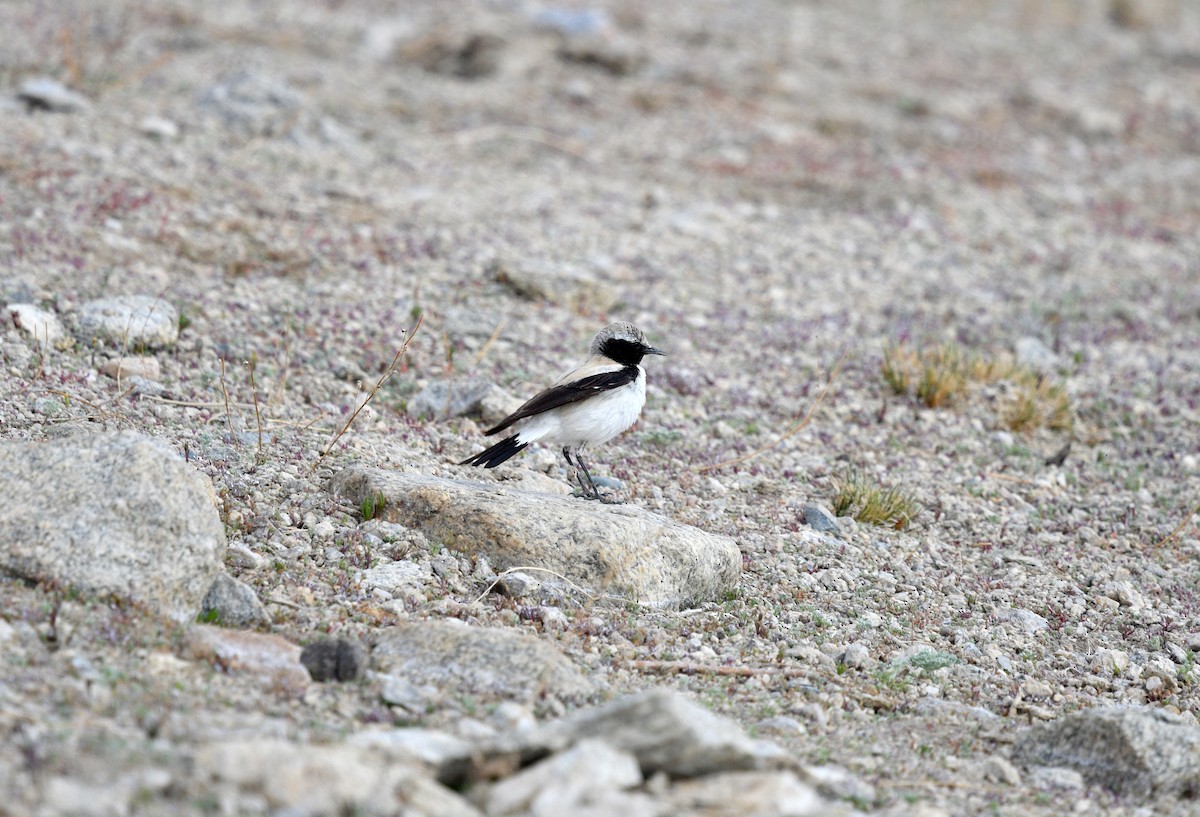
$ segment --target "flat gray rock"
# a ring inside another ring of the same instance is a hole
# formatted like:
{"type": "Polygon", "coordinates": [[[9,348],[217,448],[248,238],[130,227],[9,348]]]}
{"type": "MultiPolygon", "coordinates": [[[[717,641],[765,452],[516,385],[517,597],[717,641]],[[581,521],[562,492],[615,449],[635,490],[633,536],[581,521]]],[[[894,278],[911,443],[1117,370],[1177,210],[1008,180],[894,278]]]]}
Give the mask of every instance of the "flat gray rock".
{"type": "Polygon", "coordinates": [[[146,296],[123,296],[92,301],[83,305],[79,312],[77,334],[85,345],[97,344],[125,349],[151,349],[168,348],[174,345],[179,336],[179,314],[175,307],[163,299],[146,296]]]}
{"type": "Polygon", "coordinates": [[[696,780],[685,781],[673,786],[669,793],[673,814],[702,814],[708,817],[742,817],[746,815],[769,815],[773,817],[830,817],[851,812],[830,806],[815,790],[789,771],[744,771],[719,774],[696,780]]]}
{"type": "Polygon", "coordinates": [[[0,568],[33,581],[53,581],[96,596],[109,594],[141,604],[181,622],[195,619],[205,595],[220,570],[225,548],[224,528],[215,509],[208,481],[163,443],[132,431],[82,436],[41,443],[0,442],[0,568]]]}
{"type": "Polygon", "coordinates": [[[654,690],[625,697],[599,707],[578,711],[563,719],[549,724],[540,732],[538,739],[546,748],[559,749],[589,738],[599,739],[618,749],[632,753],[637,758],[643,774],[648,777],[660,771],[674,777],[692,777],[727,771],[758,769],[779,755],[774,746],[753,740],[733,721],[715,714],[682,694],[668,690],[654,690]]]}
{"type": "Polygon", "coordinates": [[[270,619],[256,593],[252,588],[224,573],[219,573],[203,599],[201,613],[203,617],[223,626],[238,628],[253,627],[268,623],[270,619]]]}
{"type": "Polygon", "coordinates": [[[617,303],[618,297],[616,290],[608,281],[608,277],[576,265],[533,259],[508,259],[495,262],[492,270],[497,280],[508,287],[513,293],[535,302],[549,302],[573,309],[585,308],[602,312],[610,309],[617,303]]]}
{"type": "Polygon", "coordinates": [[[539,817],[574,814],[610,792],[629,789],[642,783],[642,774],[636,759],[628,752],[615,749],[601,740],[584,739],[569,749],[541,761],[496,784],[487,794],[487,814],[492,815],[532,815],[539,817]]]}
{"type": "Polygon", "coordinates": [[[552,646],[524,633],[513,630],[470,626],[457,619],[413,622],[388,629],[379,637],[372,655],[374,668],[381,673],[401,678],[414,685],[430,684],[451,697],[467,695],[521,700],[531,702],[546,696],[577,703],[595,694],[595,686],[563,655],[552,646]]]}
{"type": "Polygon", "coordinates": [[[490,424],[498,422],[519,406],[521,401],[494,384],[487,381],[475,379],[449,379],[432,382],[408,400],[405,410],[409,416],[436,420],[450,417],[475,416],[490,424]]]}
{"type": "Polygon", "coordinates": [[[273,739],[253,739],[205,744],[197,750],[194,760],[195,779],[201,782],[222,784],[264,803],[272,813],[304,815],[351,814],[375,815],[412,814],[427,817],[479,817],[479,812],[465,800],[413,766],[392,761],[369,748],[344,743],[329,745],[308,745],[273,739]]]}
{"type": "Polygon", "coordinates": [[[24,81],[18,91],[18,97],[31,106],[57,112],[77,112],[89,109],[92,105],[87,98],[56,80],[48,77],[36,77],[24,81]]]}
{"type": "Polygon", "coordinates": [[[540,567],[560,574],[596,593],[659,608],[677,609],[721,598],[738,586],[742,556],[734,540],[689,527],[632,505],[605,505],[568,496],[508,489],[499,486],[353,466],[333,477],[332,491],[357,506],[369,497],[384,497],[381,518],[423,531],[428,538],[469,554],[484,554],[498,571],[513,567],[540,567]]]}
{"type": "Polygon", "coordinates": [[[67,335],[55,314],[36,305],[27,303],[9,303],[6,308],[13,323],[19,331],[27,335],[44,348],[49,347],[64,349],[74,344],[74,339],[67,335]]]}
{"type": "Polygon", "coordinates": [[[1171,794],[1194,794],[1200,790],[1200,728],[1168,713],[1149,707],[1104,707],[1081,711],[1030,729],[1015,744],[1015,756],[1024,763],[1039,766],[1064,767],[1077,770],[1092,784],[1102,786],[1124,796],[1140,796],[1171,794]]]}

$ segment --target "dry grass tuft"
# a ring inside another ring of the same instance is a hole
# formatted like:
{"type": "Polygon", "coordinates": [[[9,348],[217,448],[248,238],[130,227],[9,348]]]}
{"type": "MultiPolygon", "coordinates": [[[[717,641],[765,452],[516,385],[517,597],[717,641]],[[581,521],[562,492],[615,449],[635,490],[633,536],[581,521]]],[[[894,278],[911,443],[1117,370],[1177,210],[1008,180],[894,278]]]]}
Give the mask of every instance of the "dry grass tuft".
{"type": "Polygon", "coordinates": [[[1025,432],[1044,427],[1054,430],[1069,431],[1073,428],[1074,411],[1063,384],[1049,381],[1042,375],[1017,363],[1008,355],[989,357],[966,351],[956,344],[948,343],[920,351],[902,343],[885,347],[881,372],[884,381],[894,393],[913,397],[927,407],[938,408],[952,405],[965,397],[972,383],[1010,383],[1017,396],[1001,411],[1000,423],[1012,431],[1025,432]]]}
{"type": "Polygon", "coordinates": [[[838,517],[851,516],[861,522],[878,525],[885,525],[901,530],[909,526],[923,508],[912,496],[898,488],[884,486],[860,472],[852,471],[835,479],[836,492],[832,502],[834,512],[838,517]]]}
{"type": "Polygon", "coordinates": [[[1001,420],[1008,429],[1018,432],[1027,432],[1041,427],[1062,431],[1072,431],[1074,423],[1074,411],[1064,387],[1060,384],[1051,382],[1043,378],[1023,378],[1018,380],[1016,398],[1004,409],[1001,420]]]}

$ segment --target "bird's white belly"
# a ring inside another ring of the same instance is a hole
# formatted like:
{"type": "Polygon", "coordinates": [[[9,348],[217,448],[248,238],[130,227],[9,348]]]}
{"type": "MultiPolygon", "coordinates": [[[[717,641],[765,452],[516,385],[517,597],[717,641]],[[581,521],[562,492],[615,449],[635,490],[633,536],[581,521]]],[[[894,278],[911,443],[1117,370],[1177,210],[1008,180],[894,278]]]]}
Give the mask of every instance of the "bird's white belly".
{"type": "Polygon", "coordinates": [[[630,427],[638,418],[646,400],[644,377],[639,377],[630,384],[525,420],[519,432],[520,442],[542,442],[555,445],[576,447],[602,444],[612,439],[630,427]]]}

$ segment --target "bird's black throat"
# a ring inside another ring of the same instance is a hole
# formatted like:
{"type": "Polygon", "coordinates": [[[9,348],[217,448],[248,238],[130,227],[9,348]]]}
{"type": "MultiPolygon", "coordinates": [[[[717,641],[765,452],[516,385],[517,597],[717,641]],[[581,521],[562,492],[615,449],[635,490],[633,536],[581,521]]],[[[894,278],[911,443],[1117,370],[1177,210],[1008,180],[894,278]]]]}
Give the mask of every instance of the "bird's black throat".
{"type": "Polygon", "coordinates": [[[625,366],[635,366],[641,363],[646,353],[646,345],[624,339],[618,338],[608,338],[601,347],[601,353],[612,360],[625,366]]]}

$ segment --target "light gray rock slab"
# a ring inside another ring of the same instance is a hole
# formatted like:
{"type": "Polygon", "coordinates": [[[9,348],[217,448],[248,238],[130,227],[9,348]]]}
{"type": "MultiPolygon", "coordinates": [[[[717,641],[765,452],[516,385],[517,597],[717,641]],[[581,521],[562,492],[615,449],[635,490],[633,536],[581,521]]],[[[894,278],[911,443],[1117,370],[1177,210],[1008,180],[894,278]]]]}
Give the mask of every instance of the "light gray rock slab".
{"type": "Polygon", "coordinates": [[[51,347],[59,349],[69,348],[75,340],[67,334],[57,316],[51,312],[29,303],[14,303],[5,306],[11,320],[18,330],[27,335],[44,348],[51,347]]]}
{"type": "Polygon", "coordinates": [[[88,302],[79,309],[77,335],[85,345],[98,344],[125,349],[153,349],[168,348],[174,345],[179,336],[179,314],[175,307],[163,299],[146,296],[121,296],[88,302]]]}
{"type": "Polygon", "coordinates": [[[478,817],[479,811],[469,803],[416,768],[390,761],[383,755],[367,748],[345,744],[313,746],[272,739],[254,739],[241,741],[226,741],[205,745],[197,749],[194,766],[196,779],[204,783],[221,783],[233,786],[245,793],[260,795],[274,812],[303,815],[355,813],[368,814],[394,814],[397,801],[406,804],[404,812],[429,817],[478,817]]]}
{"type": "Polygon", "coordinates": [[[818,532],[828,533],[836,537],[841,532],[836,518],[828,509],[814,503],[803,505],[802,511],[805,523],[818,532]]]}
{"type": "Polygon", "coordinates": [[[456,784],[464,779],[473,755],[474,747],[470,742],[454,735],[430,729],[413,727],[401,729],[369,730],[356,733],[346,740],[348,744],[377,750],[391,759],[412,765],[417,763],[426,765],[440,781],[448,785],[456,784]]]}
{"type": "Polygon", "coordinates": [[[106,361],[100,365],[100,372],[115,379],[127,380],[137,378],[149,381],[158,381],[161,376],[161,367],[157,358],[146,356],[128,356],[106,361]]]}
{"type": "Polygon", "coordinates": [[[358,506],[369,497],[384,497],[381,518],[423,531],[428,538],[473,556],[484,555],[499,572],[512,567],[538,567],[559,573],[596,594],[672,610],[719,599],[737,587],[741,566],[741,554],[734,540],[690,527],[632,505],[605,505],[573,497],[428,476],[351,466],[333,477],[332,492],[358,506]]]}
{"type": "Polygon", "coordinates": [[[270,619],[256,593],[252,588],[224,573],[219,573],[202,601],[201,616],[223,626],[238,628],[253,627],[268,623],[270,619]]]}
{"type": "Polygon", "coordinates": [[[497,783],[490,791],[487,798],[487,814],[492,815],[511,815],[526,814],[532,817],[554,817],[574,813],[612,791],[624,790],[640,784],[643,778],[638,762],[632,754],[614,748],[601,740],[585,739],[563,752],[551,756],[497,783]]]}
{"type": "Polygon", "coordinates": [[[713,817],[742,817],[746,815],[760,815],[774,817],[816,817],[834,813],[829,804],[812,788],[788,771],[746,771],[717,774],[676,784],[670,791],[670,798],[673,808],[670,813],[701,814],[713,817]]]}
{"type": "Polygon", "coordinates": [[[390,628],[380,634],[373,652],[373,665],[378,672],[399,677],[414,685],[432,685],[449,695],[470,695],[531,701],[550,696],[566,701],[582,701],[595,693],[595,686],[561,653],[552,646],[520,631],[496,628],[470,626],[457,619],[413,622],[390,628]]]}
{"type": "Polygon", "coordinates": [[[405,409],[407,416],[434,420],[462,416],[476,416],[489,425],[498,422],[519,406],[522,401],[490,382],[476,379],[435,380],[407,401],[405,409]]]}
{"type": "Polygon", "coordinates": [[[578,711],[563,719],[546,725],[538,736],[544,746],[557,749],[588,738],[598,738],[619,749],[634,753],[646,777],[661,771],[673,777],[693,777],[718,772],[756,769],[778,758],[777,751],[769,744],[753,740],[733,721],[715,714],[682,694],[668,690],[653,690],[622,698],[602,706],[578,711]]]}
{"type": "Polygon", "coordinates": [[[861,803],[873,803],[877,797],[877,792],[871,784],[853,774],[847,769],[837,765],[825,764],[823,765],[806,765],[794,770],[802,782],[816,789],[818,793],[828,798],[839,800],[849,800],[861,803]]]}
{"type": "Polygon", "coordinates": [[[52,111],[68,113],[88,110],[92,105],[87,98],[56,80],[48,77],[35,77],[24,81],[19,88],[18,97],[30,105],[52,111]]]}
{"type": "Polygon", "coordinates": [[[495,262],[492,271],[497,280],[507,286],[514,293],[534,302],[550,302],[573,310],[584,309],[602,312],[609,311],[617,302],[618,296],[615,288],[607,282],[606,277],[577,265],[534,259],[508,259],[495,262]]]}
{"type": "Polygon", "coordinates": [[[1099,785],[1125,796],[1138,796],[1193,793],[1200,791],[1200,729],[1178,717],[1151,707],[1133,706],[1129,707],[1104,707],[1081,711],[1030,729],[1017,740],[1014,749],[1016,758],[1030,765],[1064,767],[1077,770],[1092,784],[1099,785]]]}
{"type": "Polygon", "coordinates": [[[226,542],[208,480],[163,443],[137,432],[92,434],[39,443],[0,442],[0,569],[34,581],[54,581],[94,595],[111,594],[140,604],[181,622],[195,619],[205,595],[221,568],[226,542]]]}
{"type": "Polygon", "coordinates": [[[261,677],[264,685],[300,691],[307,687],[310,681],[309,671],[300,663],[301,648],[279,636],[239,630],[232,630],[206,625],[195,625],[188,630],[183,652],[184,658],[207,662],[230,674],[241,674],[261,677]]]}
{"type": "Polygon", "coordinates": [[[406,590],[417,590],[432,582],[432,571],[429,564],[399,560],[381,564],[363,571],[362,583],[369,588],[379,588],[394,594],[406,590]]]}

